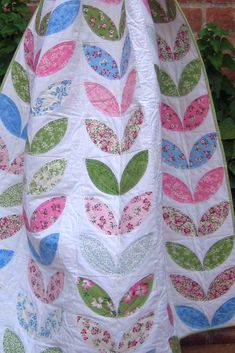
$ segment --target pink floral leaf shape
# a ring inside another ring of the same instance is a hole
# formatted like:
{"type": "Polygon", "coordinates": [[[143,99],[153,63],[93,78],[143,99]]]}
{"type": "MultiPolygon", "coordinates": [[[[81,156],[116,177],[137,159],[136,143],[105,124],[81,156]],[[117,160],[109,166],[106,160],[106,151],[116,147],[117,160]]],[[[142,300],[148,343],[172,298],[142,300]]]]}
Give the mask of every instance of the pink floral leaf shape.
{"type": "Polygon", "coordinates": [[[36,208],[31,217],[30,222],[29,222],[25,211],[24,209],[23,214],[25,225],[27,230],[32,233],[36,233],[47,229],[55,223],[61,215],[65,207],[66,201],[66,197],[64,196],[59,196],[61,197],[56,197],[51,199],[44,202],[36,208]]]}
{"type": "Polygon", "coordinates": [[[211,197],[218,191],[223,181],[224,177],[224,168],[222,167],[218,167],[208,172],[201,178],[196,186],[195,190],[194,195],[195,202],[200,202],[208,200],[211,197]]]}
{"type": "Polygon", "coordinates": [[[114,117],[119,117],[120,115],[119,105],[115,97],[108,89],[101,85],[96,83],[89,82],[85,82],[84,84],[87,95],[90,101],[94,107],[103,113],[107,116],[114,117]]]}
{"type": "Polygon", "coordinates": [[[161,103],[160,110],[162,124],[163,128],[173,131],[183,131],[184,129],[181,121],[179,117],[176,113],[171,107],[164,103],[161,103]]]}
{"type": "Polygon", "coordinates": [[[22,228],[23,224],[23,219],[22,215],[10,215],[12,216],[8,216],[0,218],[0,240],[3,240],[11,237],[14,235],[22,228]]]}
{"type": "Polygon", "coordinates": [[[104,152],[106,152],[114,154],[120,154],[120,145],[118,137],[111,128],[110,128],[105,124],[100,122],[100,121],[92,119],[86,119],[85,124],[86,124],[86,128],[89,135],[94,144],[104,152]]]}
{"type": "Polygon", "coordinates": [[[115,343],[107,329],[102,326],[97,322],[94,321],[88,318],[78,315],[77,318],[77,323],[80,335],[85,343],[97,351],[97,348],[99,352],[106,353],[116,352],[115,347],[115,343]]]}
{"type": "Polygon", "coordinates": [[[133,285],[127,292],[123,297],[119,305],[118,310],[118,317],[125,317],[136,312],[137,311],[144,305],[148,298],[151,293],[153,285],[154,275],[150,274],[133,285]]]}
{"type": "Polygon", "coordinates": [[[61,272],[57,272],[52,275],[49,281],[47,288],[47,290],[45,290],[43,278],[40,269],[33,259],[32,258],[29,262],[28,267],[28,277],[30,286],[33,292],[38,299],[47,304],[49,304],[53,302],[58,298],[62,291],[64,286],[64,274],[61,272]]]}
{"type": "Polygon", "coordinates": [[[144,316],[139,319],[135,324],[128,332],[124,334],[119,344],[117,352],[120,353],[124,353],[136,351],[147,339],[149,336],[154,325],[154,313],[152,312],[144,316]]]}
{"type": "Polygon", "coordinates": [[[172,310],[170,305],[168,302],[167,306],[167,310],[169,321],[172,326],[174,326],[174,318],[172,310]]]}
{"type": "Polygon", "coordinates": [[[186,184],[176,177],[167,173],[163,173],[163,190],[166,195],[176,201],[182,203],[192,203],[194,202],[192,194],[188,187],[187,188],[186,184]]]}
{"type": "Polygon", "coordinates": [[[235,266],[226,270],[221,273],[214,279],[210,285],[209,290],[208,288],[207,300],[212,300],[216,299],[220,297],[230,290],[230,289],[233,285],[235,281],[235,266]]]}
{"type": "Polygon", "coordinates": [[[23,153],[21,154],[17,157],[10,163],[9,160],[9,156],[7,147],[5,143],[1,137],[0,139],[0,170],[6,171],[6,172],[18,175],[21,174],[23,174],[24,170],[24,155],[23,153]]]}
{"type": "Polygon", "coordinates": [[[66,41],[58,44],[51,48],[45,53],[44,53],[36,67],[36,74],[38,77],[42,77],[50,75],[55,73],[65,67],[68,62],[72,56],[76,45],[75,41],[66,41]]]}
{"type": "Polygon", "coordinates": [[[207,116],[209,111],[209,99],[208,95],[204,95],[200,97],[199,97],[192,102],[188,107],[184,115],[183,125],[185,131],[190,131],[195,129],[203,123],[207,116]]]}
{"type": "Polygon", "coordinates": [[[208,209],[203,215],[200,220],[198,231],[198,235],[200,236],[204,236],[215,232],[216,231],[222,226],[226,219],[229,213],[230,207],[229,202],[225,201],[222,202],[208,209]]]}
{"type": "Polygon", "coordinates": [[[175,208],[171,207],[163,207],[163,218],[168,227],[174,231],[180,233],[185,236],[197,236],[197,230],[195,225],[192,219],[187,215],[181,211],[175,208]]]}
{"type": "Polygon", "coordinates": [[[206,299],[206,295],[202,287],[197,282],[192,279],[185,276],[173,274],[170,277],[173,285],[177,292],[181,294],[184,297],[190,300],[201,301],[199,300],[204,300],[206,299]]]}
{"type": "Polygon", "coordinates": [[[24,40],[24,55],[26,64],[29,66],[32,71],[34,71],[34,37],[32,31],[28,28],[27,28],[25,33],[24,40]]]}
{"type": "Polygon", "coordinates": [[[123,138],[121,144],[121,151],[123,152],[127,151],[131,148],[138,136],[141,126],[143,122],[144,118],[142,111],[139,108],[138,110],[134,112],[134,113],[129,120],[125,129],[123,138]]]}
{"type": "Polygon", "coordinates": [[[152,192],[146,192],[142,194],[135,197],[127,204],[122,213],[121,218],[119,224],[119,234],[123,234],[131,232],[141,224],[145,218],[149,213],[151,207],[152,197],[152,192]]]}
{"type": "Polygon", "coordinates": [[[122,97],[121,110],[121,114],[124,114],[130,106],[132,102],[136,84],[137,73],[135,69],[133,69],[128,75],[125,86],[124,87],[122,97]]]}
{"type": "Polygon", "coordinates": [[[115,219],[115,217],[112,211],[107,205],[100,200],[96,198],[91,198],[87,197],[86,199],[85,197],[85,208],[89,221],[97,228],[104,233],[108,235],[118,235],[118,225],[115,219]]]}
{"type": "Polygon", "coordinates": [[[35,56],[33,66],[33,70],[35,73],[38,64],[41,52],[41,48],[40,51],[39,49],[35,56]]]}

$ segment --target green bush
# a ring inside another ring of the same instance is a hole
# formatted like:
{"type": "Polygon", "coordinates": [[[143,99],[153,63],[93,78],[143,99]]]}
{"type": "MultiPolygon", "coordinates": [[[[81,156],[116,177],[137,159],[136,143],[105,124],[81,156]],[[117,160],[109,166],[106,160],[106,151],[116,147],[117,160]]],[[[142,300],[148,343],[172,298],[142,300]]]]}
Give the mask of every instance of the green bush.
{"type": "Polygon", "coordinates": [[[235,61],[233,57],[235,52],[234,48],[228,37],[228,33],[215,24],[208,24],[198,33],[198,45],[204,61],[214,102],[218,123],[225,152],[226,160],[229,170],[229,174],[233,197],[235,201],[235,87],[234,85],[225,74],[225,70],[229,69],[231,72],[235,72],[235,61]]]}
{"type": "Polygon", "coordinates": [[[28,23],[31,15],[28,6],[29,0],[14,0],[16,1],[8,0],[0,0],[0,82],[1,82],[8,67],[12,57],[28,23]]]}

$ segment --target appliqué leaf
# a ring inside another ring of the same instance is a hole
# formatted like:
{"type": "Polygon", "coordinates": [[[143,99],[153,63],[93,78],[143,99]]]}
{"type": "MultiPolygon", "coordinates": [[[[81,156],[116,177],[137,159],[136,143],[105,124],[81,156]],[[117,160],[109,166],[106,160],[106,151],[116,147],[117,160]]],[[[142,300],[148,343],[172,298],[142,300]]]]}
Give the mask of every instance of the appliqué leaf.
{"type": "Polygon", "coordinates": [[[13,61],[12,66],[11,77],[12,75],[12,82],[14,87],[17,94],[24,102],[29,103],[30,101],[29,81],[28,78],[26,70],[25,70],[21,64],[16,61],[13,61]]]}
{"type": "Polygon", "coordinates": [[[110,235],[122,235],[130,232],[136,228],[142,223],[144,219],[148,214],[151,208],[152,192],[147,192],[133,198],[126,206],[122,212],[120,220],[118,224],[112,211],[107,205],[98,199],[94,198],[85,198],[85,207],[88,218],[92,224],[104,233],[110,235]]]}
{"type": "Polygon", "coordinates": [[[14,255],[14,251],[5,249],[0,249],[0,269],[1,269],[7,265],[11,260],[14,255]]]}
{"type": "Polygon", "coordinates": [[[54,348],[49,348],[42,352],[43,353],[63,353],[63,352],[60,348],[52,347],[54,348]]]}
{"type": "Polygon", "coordinates": [[[172,353],[181,353],[181,347],[179,338],[177,336],[173,336],[169,338],[169,344],[172,351],[172,353]]]}
{"type": "Polygon", "coordinates": [[[75,48],[75,42],[73,41],[69,41],[65,42],[62,42],[49,49],[42,57],[37,65],[36,70],[36,75],[39,77],[44,77],[55,73],[65,67],[68,62],[72,56],[75,48]]]}
{"type": "Polygon", "coordinates": [[[33,195],[40,195],[40,194],[51,190],[61,179],[65,171],[67,163],[67,161],[63,159],[58,159],[48,163],[39,169],[33,176],[30,182],[29,189],[29,193],[33,195]]]}
{"type": "Polygon", "coordinates": [[[185,56],[186,56],[189,51],[190,47],[190,35],[189,30],[186,24],[182,24],[179,29],[176,38],[173,50],[172,51],[169,45],[168,45],[166,41],[159,36],[157,36],[158,49],[159,59],[163,61],[170,62],[178,60],[180,60],[185,56]]]}
{"type": "Polygon", "coordinates": [[[61,197],[57,197],[51,198],[51,199],[44,202],[35,209],[30,219],[29,223],[27,217],[25,210],[24,209],[23,214],[25,225],[27,230],[32,233],[36,233],[47,229],[56,222],[63,212],[66,202],[66,197],[64,196],[59,196],[61,197]]]}
{"type": "Polygon", "coordinates": [[[0,207],[11,207],[19,205],[22,203],[23,188],[23,184],[22,183],[18,183],[18,184],[13,185],[4,191],[0,196],[0,207]]]}
{"type": "Polygon", "coordinates": [[[235,267],[230,267],[232,268],[227,269],[218,275],[216,277],[212,282],[209,287],[207,296],[206,300],[212,300],[216,299],[220,297],[230,290],[230,289],[233,285],[235,281],[235,267]]]}
{"type": "Polygon", "coordinates": [[[87,262],[100,272],[108,274],[119,275],[123,276],[129,274],[133,272],[144,262],[151,251],[154,237],[153,234],[149,234],[134,242],[128,247],[118,256],[118,260],[114,262],[114,261],[111,255],[104,245],[98,240],[86,235],[80,238],[80,244],[82,253],[85,258],[87,262]]]}
{"type": "Polygon", "coordinates": [[[216,231],[223,225],[228,216],[230,209],[230,207],[229,202],[225,201],[222,202],[208,209],[203,215],[200,220],[198,231],[198,236],[203,236],[214,233],[216,231]]]}
{"type": "Polygon", "coordinates": [[[53,303],[56,299],[57,300],[61,293],[63,289],[64,285],[64,273],[60,272],[57,272],[52,275],[48,283],[47,289],[45,290],[43,278],[40,269],[34,261],[32,258],[29,262],[28,267],[28,277],[30,286],[35,296],[44,303],[47,304],[53,303]]]}
{"type": "Polygon", "coordinates": [[[210,327],[210,324],[207,317],[206,318],[205,314],[200,311],[199,310],[189,306],[185,306],[181,305],[183,306],[177,306],[175,307],[177,315],[178,315],[181,321],[189,327],[195,329],[206,329],[210,327]]]}
{"type": "Polygon", "coordinates": [[[24,154],[21,154],[17,157],[10,163],[9,158],[8,150],[6,145],[2,138],[0,138],[0,170],[7,171],[5,172],[11,173],[17,175],[22,175],[24,172],[24,154]]]}
{"type": "Polygon", "coordinates": [[[234,236],[230,236],[223,239],[217,242],[210,247],[205,256],[204,259],[203,263],[205,270],[210,270],[222,264],[228,257],[231,253],[234,245],[234,236]]]}
{"type": "Polygon", "coordinates": [[[64,136],[67,130],[68,120],[67,118],[60,118],[62,119],[57,119],[50,122],[42,127],[35,135],[30,146],[29,141],[26,141],[26,152],[33,155],[44,153],[48,152],[50,150],[60,143],[60,142],[64,136]]]}
{"type": "Polygon", "coordinates": [[[235,298],[233,298],[228,300],[218,308],[213,317],[212,322],[212,326],[217,326],[225,324],[233,318],[235,314],[235,298]]]}
{"type": "MultiPolygon", "coordinates": [[[[29,66],[32,71],[34,71],[34,37],[32,31],[28,28],[27,28],[25,33],[24,40],[24,55],[26,64],[29,66]]],[[[40,5],[39,6],[40,8],[40,5]]]]}
{"type": "Polygon", "coordinates": [[[24,347],[19,337],[14,332],[9,329],[6,329],[4,333],[3,342],[3,349],[4,353],[25,353],[24,347]]]}
{"type": "Polygon", "coordinates": [[[191,131],[195,129],[203,123],[207,116],[209,111],[209,97],[206,95],[196,98],[191,104],[190,104],[186,110],[184,115],[183,124],[182,124],[181,120],[176,112],[168,105],[164,103],[161,103],[161,116],[162,124],[164,128],[172,131],[191,131]]]}
{"type": "Polygon", "coordinates": [[[96,160],[87,159],[86,162],[86,167],[90,178],[96,187],[103,192],[108,194],[115,195],[119,195],[119,186],[116,178],[114,174],[110,168],[107,165],[100,161],[96,160]]]}
{"type": "Polygon", "coordinates": [[[170,255],[174,262],[176,262],[179,266],[192,271],[203,271],[204,269],[200,261],[196,255],[195,253],[185,246],[184,245],[171,242],[167,242],[166,244],[166,248],[169,255],[170,255]]]}
{"type": "Polygon", "coordinates": [[[49,35],[61,32],[67,28],[73,23],[77,16],[80,8],[80,0],[70,0],[72,1],[67,1],[63,3],[62,3],[54,9],[50,16],[45,34],[45,35],[49,35]]]}
{"type": "MultiPolygon", "coordinates": [[[[124,87],[122,96],[121,109],[121,113],[124,114],[130,106],[133,100],[134,93],[136,85],[137,72],[134,68],[128,75],[125,86],[124,87]]],[[[124,3],[123,4],[124,6],[124,3]]]]}
{"type": "Polygon", "coordinates": [[[8,238],[14,235],[22,228],[23,224],[23,217],[20,215],[10,215],[12,216],[8,216],[0,218],[0,240],[3,240],[8,238]]]}
{"type": "Polygon", "coordinates": [[[135,111],[129,120],[125,129],[123,139],[122,137],[121,148],[122,152],[128,151],[132,146],[137,138],[142,124],[144,120],[144,117],[142,112],[141,109],[139,109],[135,111]]]}
{"type": "Polygon", "coordinates": [[[180,232],[182,235],[187,236],[197,236],[197,231],[196,226],[193,221],[189,216],[185,214],[181,211],[175,208],[171,207],[163,207],[163,218],[165,222],[168,226],[171,229],[176,232],[180,232]]]}
{"type": "Polygon", "coordinates": [[[48,86],[48,88],[44,91],[40,93],[40,94],[33,105],[31,109],[31,112],[32,116],[40,116],[54,111],[60,107],[64,100],[68,95],[71,84],[71,80],[64,80],[52,84],[48,86]]]}
{"type": "Polygon", "coordinates": [[[31,241],[29,237],[28,238],[28,243],[32,254],[37,261],[41,264],[47,266],[51,265],[55,257],[57,251],[60,234],[58,233],[54,233],[45,237],[39,242],[38,251],[36,250],[31,241]]]}
{"type": "Polygon", "coordinates": [[[184,297],[190,300],[200,301],[201,300],[207,300],[206,295],[203,289],[200,285],[199,283],[188,277],[180,275],[172,275],[174,274],[170,275],[171,280],[174,287],[177,291],[179,293],[184,297]]]}
{"type": "Polygon", "coordinates": [[[164,10],[159,2],[155,0],[144,0],[144,2],[148,9],[150,9],[152,17],[155,23],[168,23],[172,21],[176,18],[176,8],[175,1],[173,0],[166,0],[166,11],[164,10]]]}
{"type": "Polygon", "coordinates": [[[16,105],[12,99],[6,95],[1,93],[0,94],[0,118],[3,124],[8,131],[13,135],[19,138],[23,137],[22,135],[21,137],[22,129],[21,116],[19,111],[16,105]]]}

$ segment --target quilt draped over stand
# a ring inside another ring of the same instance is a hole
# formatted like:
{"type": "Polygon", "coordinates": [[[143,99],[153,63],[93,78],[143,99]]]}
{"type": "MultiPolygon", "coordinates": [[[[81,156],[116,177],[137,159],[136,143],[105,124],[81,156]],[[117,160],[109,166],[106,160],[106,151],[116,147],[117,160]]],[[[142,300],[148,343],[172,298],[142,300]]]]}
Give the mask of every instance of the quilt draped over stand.
{"type": "Polygon", "coordinates": [[[233,210],[225,161],[212,100],[203,62],[188,24],[177,2],[172,0],[42,0],[24,35],[2,84],[0,97],[0,353],[180,353],[179,339],[194,332],[235,325],[235,264],[233,210]]]}

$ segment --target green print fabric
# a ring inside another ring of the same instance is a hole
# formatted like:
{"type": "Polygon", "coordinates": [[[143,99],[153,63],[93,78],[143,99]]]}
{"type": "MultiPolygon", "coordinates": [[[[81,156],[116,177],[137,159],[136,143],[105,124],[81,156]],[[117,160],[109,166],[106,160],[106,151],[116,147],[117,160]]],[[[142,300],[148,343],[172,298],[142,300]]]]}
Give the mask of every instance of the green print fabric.
{"type": "Polygon", "coordinates": [[[196,332],[235,325],[235,284],[234,217],[226,166],[205,68],[190,27],[177,1],[172,0],[41,0],[24,34],[0,89],[0,353],[181,353],[180,339],[196,332]]]}

